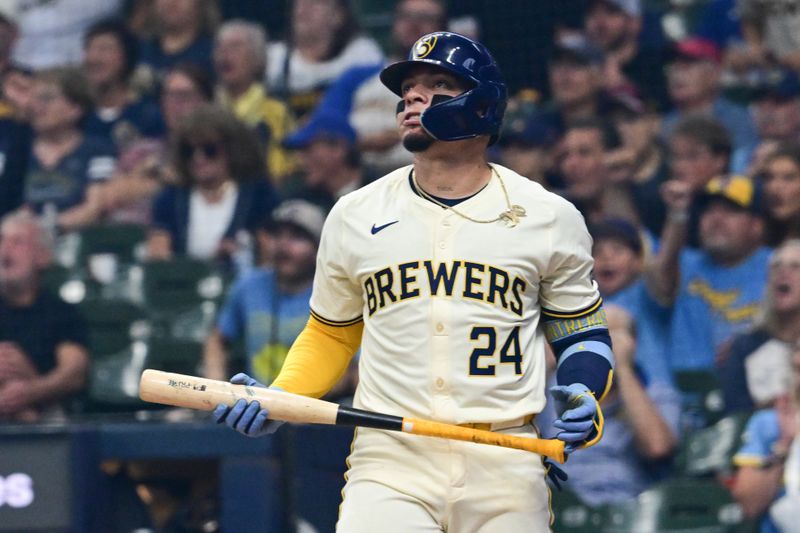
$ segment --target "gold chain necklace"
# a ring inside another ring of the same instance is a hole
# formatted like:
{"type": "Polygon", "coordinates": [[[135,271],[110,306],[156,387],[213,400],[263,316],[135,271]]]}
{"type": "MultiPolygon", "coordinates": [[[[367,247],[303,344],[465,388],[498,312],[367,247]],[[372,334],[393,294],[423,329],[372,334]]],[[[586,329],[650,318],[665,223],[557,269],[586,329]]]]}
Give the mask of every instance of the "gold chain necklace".
{"type": "Polygon", "coordinates": [[[450,206],[439,201],[422,189],[418,183],[413,168],[411,173],[413,184],[421,196],[439,206],[449,210],[465,219],[476,223],[487,224],[502,221],[509,227],[514,227],[519,223],[519,219],[526,216],[526,210],[521,206],[517,204],[511,204],[510,199],[503,181],[501,177],[494,167],[490,166],[492,173],[498,180],[500,184],[505,198],[507,209],[499,214],[496,218],[488,220],[482,220],[474,218],[450,206]]]}

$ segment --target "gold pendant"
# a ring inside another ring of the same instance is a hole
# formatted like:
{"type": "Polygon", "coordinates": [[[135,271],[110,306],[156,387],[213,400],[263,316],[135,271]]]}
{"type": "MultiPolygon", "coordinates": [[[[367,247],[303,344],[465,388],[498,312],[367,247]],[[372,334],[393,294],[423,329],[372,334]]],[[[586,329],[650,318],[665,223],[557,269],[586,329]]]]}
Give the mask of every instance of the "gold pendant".
{"type": "Polygon", "coordinates": [[[505,211],[500,214],[499,219],[503,221],[509,227],[515,227],[519,223],[519,219],[526,216],[526,210],[521,206],[514,204],[509,210],[505,211]]]}

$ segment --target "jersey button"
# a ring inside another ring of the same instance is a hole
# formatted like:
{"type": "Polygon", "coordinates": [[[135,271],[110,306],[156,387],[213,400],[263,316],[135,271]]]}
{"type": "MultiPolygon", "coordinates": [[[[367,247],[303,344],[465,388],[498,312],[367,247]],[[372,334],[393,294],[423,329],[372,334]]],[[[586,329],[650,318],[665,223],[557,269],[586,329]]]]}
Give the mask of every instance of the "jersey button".
{"type": "Polygon", "coordinates": [[[442,240],[439,244],[439,248],[441,249],[445,249],[446,247],[446,243],[443,241],[442,240]]]}
{"type": "Polygon", "coordinates": [[[444,325],[440,322],[436,324],[435,328],[437,332],[442,332],[444,329],[444,325]]]}
{"type": "Polygon", "coordinates": [[[440,377],[436,379],[435,384],[437,389],[441,390],[444,386],[445,383],[444,380],[440,377]]]}

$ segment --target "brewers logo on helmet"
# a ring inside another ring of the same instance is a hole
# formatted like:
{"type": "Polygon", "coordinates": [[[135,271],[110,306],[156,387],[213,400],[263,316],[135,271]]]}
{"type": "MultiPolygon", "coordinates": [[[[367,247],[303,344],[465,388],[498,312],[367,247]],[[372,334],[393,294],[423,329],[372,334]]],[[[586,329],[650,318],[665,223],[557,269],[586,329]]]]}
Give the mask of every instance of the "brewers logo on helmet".
{"type": "Polygon", "coordinates": [[[496,140],[507,103],[507,88],[496,62],[485,46],[465,36],[450,32],[435,32],[421,37],[412,48],[408,59],[388,66],[381,72],[380,79],[392,92],[402,97],[401,85],[403,80],[414,66],[422,64],[434,65],[451,73],[467,83],[469,89],[462,94],[452,98],[437,94],[433,105],[422,113],[420,120],[423,127],[430,135],[439,140],[452,141],[490,134],[492,143],[496,140]]]}

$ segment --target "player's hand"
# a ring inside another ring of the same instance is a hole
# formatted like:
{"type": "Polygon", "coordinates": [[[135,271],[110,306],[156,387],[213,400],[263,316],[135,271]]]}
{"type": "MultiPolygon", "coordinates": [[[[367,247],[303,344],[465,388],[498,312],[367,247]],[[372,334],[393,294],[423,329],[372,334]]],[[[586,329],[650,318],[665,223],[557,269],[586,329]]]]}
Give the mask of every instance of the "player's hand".
{"type": "MultiPolygon", "coordinates": [[[[268,420],[269,413],[267,409],[262,409],[259,402],[255,400],[248,403],[244,399],[239,399],[232,408],[220,403],[213,411],[213,416],[216,422],[220,424],[224,423],[229,427],[249,437],[256,437],[274,433],[283,423],[283,421],[268,420]]],[[[249,386],[266,388],[266,386],[244,373],[238,373],[231,378],[230,383],[249,386]]],[[[281,389],[272,388],[276,391],[281,389]]]]}
{"type": "Polygon", "coordinates": [[[554,486],[560,491],[562,490],[561,482],[566,482],[568,479],[568,474],[549,459],[545,458],[543,461],[545,468],[546,475],[554,486]]]}
{"type": "Polygon", "coordinates": [[[592,392],[584,385],[580,383],[555,386],[550,389],[559,418],[552,425],[562,430],[555,437],[565,442],[565,453],[573,453],[576,449],[590,446],[596,443],[602,434],[603,426],[603,417],[599,405],[592,392]]]}

